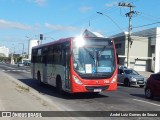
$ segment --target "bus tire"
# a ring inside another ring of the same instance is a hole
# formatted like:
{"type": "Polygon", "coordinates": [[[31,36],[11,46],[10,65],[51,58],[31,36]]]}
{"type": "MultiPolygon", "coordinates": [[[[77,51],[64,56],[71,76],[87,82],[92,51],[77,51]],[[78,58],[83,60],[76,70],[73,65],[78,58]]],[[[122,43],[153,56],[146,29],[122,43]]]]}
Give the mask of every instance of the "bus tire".
{"type": "Polygon", "coordinates": [[[40,86],[44,85],[43,84],[43,82],[41,80],[41,75],[39,71],[37,74],[37,79],[40,86]]]}
{"type": "Polygon", "coordinates": [[[58,93],[60,94],[64,94],[64,92],[62,88],[62,81],[60,77],[61,76],[57,76],[56,81],[56,88],[58,93]]]}

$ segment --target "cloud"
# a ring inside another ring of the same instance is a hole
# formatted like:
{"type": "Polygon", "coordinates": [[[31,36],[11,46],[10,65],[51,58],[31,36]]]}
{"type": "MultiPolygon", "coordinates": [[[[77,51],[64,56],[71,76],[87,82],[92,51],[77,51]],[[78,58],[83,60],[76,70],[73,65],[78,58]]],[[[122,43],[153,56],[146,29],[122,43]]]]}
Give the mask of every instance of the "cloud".
{"type": "Polygon", "coordinates": [[[4,29],[3,28],[7,29],[11,29],[11,28],[15,29],[28,30],[33,30],[34,28],[34,27],[27,25],[22,24],[17,22],[5,21],[7,20],[0,19],[0,29],[4,29]]]}
{"type": "Polygon", "coordinates": [[[47,0],[26,0],[29,2],[35,3],[36,4],[40,6],[41,6],[45,5],[47,0]]]}
{"type": "Polygon", "coordinates": [[[105,4],[106,7],[109,7],[118,6],[118,3],[116,2],[113,2],[105,4]]]}
{"type": "Polygon", "coordinates": [[[80,8],[80,11],[83,12],[87,12],[93,9],[93,7],[88,6],[84,6],[80,8]]]}
{"type": "Polygon", "coordinates": [[[52,25],[48,23],[45,23],[45,26],[50,29],[52,29],[58,31],[74,31],[79,29],[77,28],[72,26],[68,26],[56,25],[52,25]]]}

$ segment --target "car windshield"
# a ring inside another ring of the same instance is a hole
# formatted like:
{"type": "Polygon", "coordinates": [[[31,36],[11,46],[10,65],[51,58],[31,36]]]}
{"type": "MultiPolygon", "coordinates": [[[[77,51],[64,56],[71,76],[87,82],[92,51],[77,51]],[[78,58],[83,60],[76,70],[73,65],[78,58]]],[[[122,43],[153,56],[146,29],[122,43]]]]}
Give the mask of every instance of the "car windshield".
{"type": "MultiPolygon", "coordinates": [[[[112,73],[115,69],[115,61],[114,52],[113,43],[109,43],[108,43],[107,39],[102,39],[102,42],[100,38],[99,40],[89,40],[88,39],[89,43],[82,47],[79,47],[73,46],[74,65],[74,69],[79,73],[84,74],[89,74],[106,73],[112,73]]],[[[109,41],[111,42],[111,40],[109,41]]]]}
{"type": "Polygon", "coordinates": [[[124,70],[125,74],[130,74],[135,75],[139,75],[136,71],[132,70],[124,70]]]}

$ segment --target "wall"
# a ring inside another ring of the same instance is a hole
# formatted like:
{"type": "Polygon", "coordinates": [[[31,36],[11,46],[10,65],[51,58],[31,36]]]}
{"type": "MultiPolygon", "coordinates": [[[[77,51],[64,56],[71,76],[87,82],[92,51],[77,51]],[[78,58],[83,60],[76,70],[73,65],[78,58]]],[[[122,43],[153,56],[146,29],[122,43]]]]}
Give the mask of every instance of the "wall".
{"type": "Polygon", "coordinates": [[[155,51],[155,72],[154,70],[155,73],[160,72],[160,28],[157,28],[156,34],[156,38],[155,51]]]}
{"type": "Polygon", "coordinates": [[[32,47],[39,45],[39,40],[37,40],[31,39],[30,41],[29,39],[28,48],[28,59],[31,60],[31,57],[32,47]]]}
{"type": "MultiPolygon", "coordinates": [[[[134,68],[139,71],[145,71],[150,69],[150,61],[151,57],[147,55],[149,55],[149,42],[150,44],[148,37],[141,37],[135,36],[131,36],[133,42],[131,46],[130,45],[130,50],[129,55],[130,63],[129,67],[134,68]]],[[[127,59],[128,43],[128,34],[124,34],[123,36],[117,36],[114,38],[117,50],[117,52],[119,56],[119,63],[120,65],[124,65],[127,66],[127,59]],[[121,44],[121,48],[119,48],[119,44],[121,44]]]]}

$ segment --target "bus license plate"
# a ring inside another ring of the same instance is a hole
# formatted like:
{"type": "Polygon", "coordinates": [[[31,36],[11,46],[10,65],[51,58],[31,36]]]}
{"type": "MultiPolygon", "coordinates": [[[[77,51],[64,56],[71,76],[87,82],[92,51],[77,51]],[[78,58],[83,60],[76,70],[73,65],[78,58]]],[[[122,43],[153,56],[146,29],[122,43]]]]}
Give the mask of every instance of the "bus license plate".
{"type": "Polygon", "coordinates": [[[101,89],[94,89],[94,92],[101,92],[103,90],[101,89]]]}

